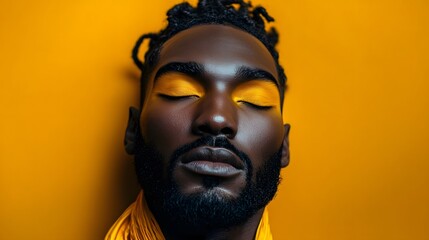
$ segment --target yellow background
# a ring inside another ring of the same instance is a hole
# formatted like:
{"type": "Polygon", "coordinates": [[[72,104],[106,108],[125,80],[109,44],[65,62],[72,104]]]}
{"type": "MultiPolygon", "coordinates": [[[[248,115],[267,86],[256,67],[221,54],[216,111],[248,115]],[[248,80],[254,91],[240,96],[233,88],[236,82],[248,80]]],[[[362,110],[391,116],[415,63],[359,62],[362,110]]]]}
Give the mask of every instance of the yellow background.
{"type": "MultiPolygon", "coordinates": [[[[263,3],[277,20],[276,25],[281,35],[281,59],[289,78],[285,117],[292,124],[291,139],[291,164],[283,173],[283,181],[276,199],[270,206],[271,221],[275,239],[429,239],[429,5],[427,0],[323,0],[272,0],[263,3]]],[[[133,199],[137,190],[130,156],[125,155],[122,144],[129,106],[138,104],[138,72],[130,58],[130,51],[139,34],[157,30],[165,24],[164,13],[175,1],[151,1],[147,0],[115,1],[76,0],[72,1],[0,1],[0,239],[100,239],[122,211],[133,199]]]]}

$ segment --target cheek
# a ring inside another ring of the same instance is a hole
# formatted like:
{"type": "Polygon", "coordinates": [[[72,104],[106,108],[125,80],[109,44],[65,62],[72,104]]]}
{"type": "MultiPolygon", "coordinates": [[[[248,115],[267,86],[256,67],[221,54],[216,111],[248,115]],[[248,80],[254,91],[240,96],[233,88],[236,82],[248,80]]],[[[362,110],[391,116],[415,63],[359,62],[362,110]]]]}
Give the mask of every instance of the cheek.
{"type": "Polygon", "coordinates": [[[237,144],[239,144],[241,149],[248,154],[256,171],[264,162],[274,155],[278,151],[282,144],[284,136],[284,129],[282,120],[280,115],[272,114],[261,115],[261,114],[244,114],[240,117],[239,132],[236,137],[237,144]]]}
{"type": "Polygon", "coordinates": [[[172,107],[171,104],[166,104],[159,100],[151,100],[147,105],[141,115],[141,130],[142,136],[145,142],[153,146],[165,156],[169,158],[173,151],[187,142],[187,138],[190,128],[191,120],[189,112],[182,108],[176,106],[172,107]]]}

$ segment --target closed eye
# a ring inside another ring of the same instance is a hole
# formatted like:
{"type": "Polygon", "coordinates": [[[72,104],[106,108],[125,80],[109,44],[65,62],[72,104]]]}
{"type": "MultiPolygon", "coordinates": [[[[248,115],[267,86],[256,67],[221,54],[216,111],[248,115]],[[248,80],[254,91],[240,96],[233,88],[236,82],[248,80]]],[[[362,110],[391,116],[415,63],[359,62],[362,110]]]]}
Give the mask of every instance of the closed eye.
{"type": "Polygon", "coordinates": [[[160,93],[157,94],[157,95],[162,98],[173,101],[181,100],[189,98],[201,98],[197,95],[185,95],[179,96],[171,95],[160,93]]]}
{"type": "Polygon", "coordinates": [[[258,110],[268,110],[273,108],[273,106],[265,106],[259,105],[246,101],[242,100],[237,101],[240,103],[246,104],[245,105],[249,106],[258,110]]]}

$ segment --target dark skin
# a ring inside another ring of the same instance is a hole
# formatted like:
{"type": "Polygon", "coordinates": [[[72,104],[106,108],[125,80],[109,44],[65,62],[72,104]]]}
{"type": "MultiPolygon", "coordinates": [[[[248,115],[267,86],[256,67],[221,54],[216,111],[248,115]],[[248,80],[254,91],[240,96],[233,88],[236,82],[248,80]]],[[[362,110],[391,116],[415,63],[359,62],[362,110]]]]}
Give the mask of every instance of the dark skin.
{"type": "MultiPolygon", "coordinates": [[[[136,122],[139,118],[142,137],[146,143],[157,148],[163,155],[163,163],[167,166],[173,152],[182,145],[190,143],[205,135],[226,137],[237,148],[244,152],[249,156],[254,169],[251,179],[255,181],[255,174],[265,161],[282,147],[281,167],[287,167],[289,160],[289,146],[288,142],[289,124],[283,124],[281,109],[278,75],[275,62],[266,48],[258,39],[243,31],[229,26],[219,25],[200,25],[181,32],[174,36],[165,43],[160,53],[160,58],[148,80],[143,107],[140,116],[135,116],[138,112],[133,110],[128,131],[134,131],[136,122]]],[[[223,198],[233,199],[239,196],[246,182],[246,169],[234,153],[220,148],[201,147],[181,157],[172,174],[174,180],[183,195],[209,192],[223,198]],[[202,180],[206,176],[213,176],[219,180],[217,185],[208,189],[202,180]],[[207,152],[214,152],[216,157],[204,157],[207,152]],[[193,155],[198,157],[189,162],[193,155]]],[[[234,226],[229,229],[214,229],[198,233],[198,239],[253,239],[264,209],[262,208],[242,225],[234,226]]],[[[166,239],[187,239],[182,236],[193,234],[159,223],[166,239]]],[[[133,139],[128,139],[126,146],[129,149],[133,139]]],[[[133,136],[127,132],[127,136],[133,136]]]]}

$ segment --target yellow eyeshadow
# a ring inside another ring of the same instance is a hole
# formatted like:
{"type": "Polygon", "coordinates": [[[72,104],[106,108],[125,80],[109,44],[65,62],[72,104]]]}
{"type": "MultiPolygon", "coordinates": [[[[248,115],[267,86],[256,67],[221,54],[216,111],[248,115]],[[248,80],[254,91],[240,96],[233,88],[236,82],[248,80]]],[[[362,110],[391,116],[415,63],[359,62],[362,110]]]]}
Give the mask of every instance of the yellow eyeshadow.
{"type": "Polygon", "coordinates": [[[279,92],[277,87],[274,83],[267,81],[256,80],[252,80],[244,83],[238,86],[234,91],[232,96],[234,101],[238,103],[243,102],[247,102],[256,105],[264,107],[274,107],[280,109],[280,97],[279,92]]]}
{"type": "Polygon", "coordinates": [[[167,73],[158,78],[155,83],[154,89],[154,93],[158,94],[162,94],[174,97],[191,96],[196,96],[200,97],[203,96],[204,91],[202,86],[198,82],[192,78],[186,75],[179,73],[167,73]]]}

